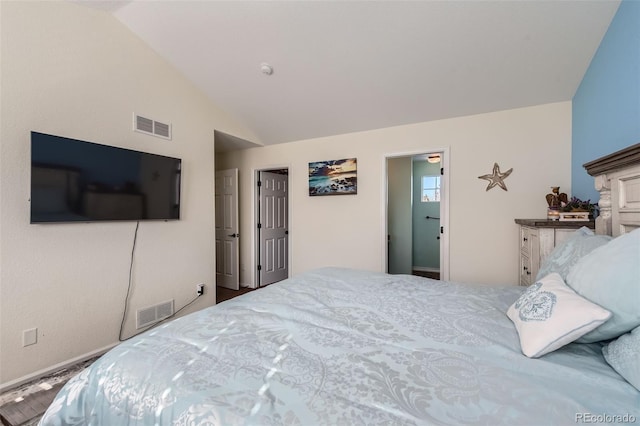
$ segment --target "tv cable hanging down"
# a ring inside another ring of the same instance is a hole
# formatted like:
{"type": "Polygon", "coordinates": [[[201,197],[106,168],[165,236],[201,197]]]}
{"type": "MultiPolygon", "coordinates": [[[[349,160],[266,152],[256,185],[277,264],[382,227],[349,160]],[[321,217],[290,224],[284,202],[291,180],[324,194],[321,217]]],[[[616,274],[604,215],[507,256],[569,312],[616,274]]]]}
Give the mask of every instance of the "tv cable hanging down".
{"type": "Polygon", "coordinates": [[[123,331],[128,309],[129,299],[131,293],[132,283],[132,275],[138,231],[140,223],[138,220],[135,228],[130,261],[128,285],[124,303],[123,315],[122,318],[119,333],[119,341],[122,342],[130,339],[172,318],[184,309],[192,304],[204,293],[200,286],[196,297],[167,317],[153,324],[146,327],[140,331],[126,338],[123,338],[123,331]]]}

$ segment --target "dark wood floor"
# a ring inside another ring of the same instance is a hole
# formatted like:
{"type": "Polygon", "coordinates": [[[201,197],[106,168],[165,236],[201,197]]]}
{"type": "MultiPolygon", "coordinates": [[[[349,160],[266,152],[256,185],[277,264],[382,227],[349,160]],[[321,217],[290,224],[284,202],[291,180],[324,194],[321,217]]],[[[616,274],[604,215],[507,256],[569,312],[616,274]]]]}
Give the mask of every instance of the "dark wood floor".
{"type": "Polygon", "coordinates": [[[0,423],[4,426],[29,426],[36,425],[63,385],[71,378],[93,363],[99,357],[97,356],[92,358],[67,367],[0,394],[0,423]]]}
{"type": "Polygon", "coordinates": [[[247,293],[251,291],[258,290],[241,286],[239,290],[233,290],[218,286],[216,289],[216,304],[233,298],[240,295],[247,293]]]}
{"type": "Polygon", "coordinates": [[[437,272],[425,271],[421,271],[413,270],[411,274],[432,279],[439,280],[440,280],[440,275],[439,271],[437,272]]]}
{"type": "Polygon", "coordinates": [[[49,389],[40,391],[26,396],[24,400],[13,401],[0,407],[0,422],[5,426],[11,426],[37,424],[40,418],[49,406],[57,394],[65,383],[60,383],[49,389]]]}

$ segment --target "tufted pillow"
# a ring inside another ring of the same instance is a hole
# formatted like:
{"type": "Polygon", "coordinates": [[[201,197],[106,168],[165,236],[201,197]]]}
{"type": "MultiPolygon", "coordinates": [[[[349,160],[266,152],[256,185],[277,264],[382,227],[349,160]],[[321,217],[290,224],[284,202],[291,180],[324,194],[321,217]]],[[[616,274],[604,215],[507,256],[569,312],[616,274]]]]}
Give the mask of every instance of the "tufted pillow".
{"type": "Polygon", "coordinates": [[[623,335],[603,347],[603,354],[607,362],[624,378],[637,389],[640,390],[640,326],[628,333],[623,335]]]}
{"type": "Polygon", "coordinates": [[[527,357],[536,358],[555,350],[571,342],[605,322],[612,315],[608,311],[580,296],[565,284],[560,275],[556,273],[552,273],[530,286],[508,310],[507,315],[514,322],[519,336],[522,351],[527,357]]]}
{"type": "Polygon", "coordinates": [[[571,268],[585,255],[597,248],[609,242],[613,238],[603,235],[595,235],[592,230],[586,227],[582,227],[572,233],[570,237],[555,247],[542,263],[536,278],[538,280],[553,272],[559,273],[561,277],[565,280],[571,268]]]}
{"type": "Polygon", "coordinates": [[[612,339],[640,326],[640,228],[629,233],[621,235],[610,242],[594,250],[580,259],[569,273],[567,279],[567,284],[582,296],[612,312],[612,317],[609,321],[580,339],[579,343],[586,343],[612,339]]]}

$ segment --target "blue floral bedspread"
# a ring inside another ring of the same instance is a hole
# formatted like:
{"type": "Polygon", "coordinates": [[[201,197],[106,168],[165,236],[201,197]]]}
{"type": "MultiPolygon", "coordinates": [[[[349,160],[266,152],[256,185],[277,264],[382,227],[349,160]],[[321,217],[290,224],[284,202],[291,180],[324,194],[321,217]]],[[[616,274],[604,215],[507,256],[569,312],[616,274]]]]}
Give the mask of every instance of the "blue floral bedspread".
{"type": "Polygon", "coordinates": [[[605,419],[609,416],[633,416],[640,424],[640,394],[605,363],[599,344],[572,344],[536,360],[522,356],[516,331],[505,312],[524,290],[520,287],[467,286],[402,275],[390,275],[335,268],[312,271],[167,323],[117,346],[64,386],[44,416],[41,425],[282,425],[354,425],[469,424],[510,425],[575,424],[586,418],[605,419]]]}

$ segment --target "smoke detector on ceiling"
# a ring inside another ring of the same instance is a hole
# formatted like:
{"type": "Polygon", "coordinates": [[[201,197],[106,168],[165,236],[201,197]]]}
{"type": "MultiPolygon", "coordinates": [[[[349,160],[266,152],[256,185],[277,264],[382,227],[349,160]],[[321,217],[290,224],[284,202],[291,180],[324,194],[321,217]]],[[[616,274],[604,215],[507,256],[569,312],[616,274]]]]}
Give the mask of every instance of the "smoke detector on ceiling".
{"type": "Polygon", "coordinates": [[[273,67],[267,63],[262,63],[260,66],[261,72],[266,75],[272,75],[273,73],[273,67]]]}

